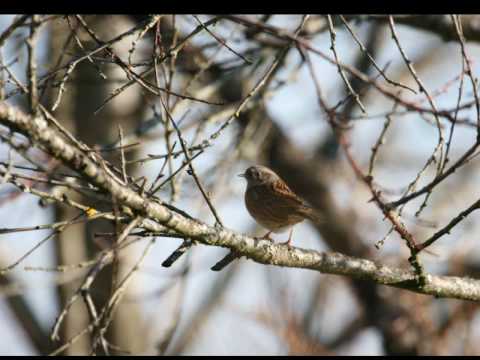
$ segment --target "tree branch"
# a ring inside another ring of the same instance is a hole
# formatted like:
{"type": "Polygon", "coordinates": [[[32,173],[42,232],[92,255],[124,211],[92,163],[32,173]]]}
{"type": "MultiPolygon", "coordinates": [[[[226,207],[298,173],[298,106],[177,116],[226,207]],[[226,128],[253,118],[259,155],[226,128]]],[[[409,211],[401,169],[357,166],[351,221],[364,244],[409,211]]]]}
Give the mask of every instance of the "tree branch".
{"type": "Polygon", "coordinates": [[[33,143],[45,149],[49,154],[62,161],[65,165],[78,172],[88,181],[111,195],[119,204],[130,208],[139,215],[147,217],[179,233],[192,238],[204,244],[229,248],[259,263],[289,267],[310,269],[325,273],[348,276],[357,279],[373,281],[377,283],[435,296],[480,301],[480,280],[456,277],[426,275],[426,284],[420,285],[415,274],[412,272],[379,264],[369,260],[351,257],[338,253],[326,253],[278,244],[273,244],[269,241],[251,238],[223,228],[219,229],[185,217],[170,210],[158,202],[145,198],[128,187],[123,185],[108,174],[101,165],[94,162],[82,151],[64,140],[43,118],[30,116],[4,102],[0,102],[0,124],[20,133],[31,139],[33,143]]]}

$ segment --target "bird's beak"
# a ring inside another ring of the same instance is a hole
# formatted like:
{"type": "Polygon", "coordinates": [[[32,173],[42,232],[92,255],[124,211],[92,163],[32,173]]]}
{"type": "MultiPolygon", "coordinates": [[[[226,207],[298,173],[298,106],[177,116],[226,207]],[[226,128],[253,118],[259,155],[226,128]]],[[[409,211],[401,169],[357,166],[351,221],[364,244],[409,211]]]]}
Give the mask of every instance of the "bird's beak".
{"type": "Polygon", "coordinates": [[[242,174],[238,174],[238,178],[239,177],[245,178],[245,174],[243,172],[242,174]]]}

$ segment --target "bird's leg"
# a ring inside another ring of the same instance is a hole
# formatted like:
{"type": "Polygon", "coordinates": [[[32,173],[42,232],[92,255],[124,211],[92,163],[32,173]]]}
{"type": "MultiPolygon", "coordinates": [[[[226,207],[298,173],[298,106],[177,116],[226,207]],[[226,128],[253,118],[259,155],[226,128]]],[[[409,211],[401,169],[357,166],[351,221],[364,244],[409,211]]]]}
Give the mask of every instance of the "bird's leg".
{"type": "Polygon", "coordinates": [[[265,239],[273,241],[273,240],[270,236],[270,235],[272,232],[273,231],[269,231],[261,238],[265,239]]]}
{"type": "Polygon", "coordinates": [[[271,231],[267,232],[264,236],[258,238],[258,237],[255,239],[264,239],[272,241],[274,240],[270,237],[270,234],[273,232],[271,231]]]}
{"type": "Polygon", "coordinates": [[[293,231],[293,225],[290,231],[288,240],[282,244],[286,244],[289,248],[291,248],[291,244],[293,231]]]}

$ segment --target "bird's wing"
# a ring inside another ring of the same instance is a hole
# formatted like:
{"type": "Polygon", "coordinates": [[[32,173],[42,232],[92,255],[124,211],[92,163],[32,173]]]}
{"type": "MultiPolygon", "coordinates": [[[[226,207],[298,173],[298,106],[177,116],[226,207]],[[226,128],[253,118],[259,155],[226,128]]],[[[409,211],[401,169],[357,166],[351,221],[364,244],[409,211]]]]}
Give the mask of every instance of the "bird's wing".
{"type": "Polygon", "coordinates": [[[279,201],[278,202],[279,206],[290,207],[296,207],[294,208],[303,207],[308,207],[308,205],[289,188],[284,182],[280,181],[276,181],[271,185],[274,194],[278,194],[279,201]]]}
{"type": "Polygon", "coordinates": [[[283,182],[277,181],[272,184],[273,189],[273,193],[278,194],[279,201],[276,201],[276,206],[281,207],[288,208],[292,212],[300,215],[304,217],[308,218],[314,222],[319,222],[323,221],[321,216],[310,206],[302,199],[298,196],[283,182]]]}

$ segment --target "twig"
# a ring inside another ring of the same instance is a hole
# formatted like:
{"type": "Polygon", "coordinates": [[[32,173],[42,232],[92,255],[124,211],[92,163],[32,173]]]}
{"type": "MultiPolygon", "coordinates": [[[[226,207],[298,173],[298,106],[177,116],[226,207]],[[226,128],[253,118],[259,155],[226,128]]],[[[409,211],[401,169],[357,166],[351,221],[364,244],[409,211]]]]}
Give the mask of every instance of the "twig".
{"type": "Polygon", "coordinates": [[[367,114],[365,107],[361,101],[359,96],[352,87],[347,77],[346,76],[344,71],[340,64],[335,45],[336,34],[334,29],[332,20],[331,15],[327,15],[327,20],[329,28],[331,44],[330,50],[331,49],[334,55],[335,61],[337,65],[338,71],[341,77],[347,88],[349,93],[354,99],[364,114],[367,114]]]}
{"type": "Polygon", "coordinates": [[[376,142],[372,148],[372,154],[370,158],[368,174],[368,176],[372,176],[374,166],[375,162],[380,146],[384,144],[385,140],[385,136],[388,129],[390,125],[392,120],[391,116],[387,115],[384,124],[383,128],[376,142]]]}
{"type": "Polygon", "coordinates": [[[433,110],[433,114],[437,125],[438,133],[438,143],[434,150],[432,154],[432,161],[435,157],[438,150],[440,155],[437,166],[437,176],[440,175],[440,171],[442,168],[444,160],[443,148],[444,142],[444,138],[440,120],[438,116],[438,110],[431,96],[426,88],[423,83],[418,76],[413,66],[411,61],[407,56],[404,50],[399,41],[396,31],[393,17],[389,15],[389,25],[391,30],[392,36],[409,70],[419,87],[420,92],[424,93],[430,104],[433,110]]]}
{"type": "Polygon", "coordinates": [[[232,53],[240,58],[246,63],[250,65],[254,63],[249,59],[245,57],[241,54],[237,52],[229,46],[228,45],[225,41],[225,40],[216,35],[210,30],[206,27],[204,25],[199,19],[196,15],[192,15],[201,26],[216,40],[222,45],[232,52],[232,53]]]}
{"type": "Polygon", "coordinates": [[[480,141],[480,103],[478,93],[478,87],[477,82],[474,78],[470,63],[471,62],[466,52],[465,39],[463,33],[462,25],[460,19],[460,15],[451,15],[452,20],[455,25],[455,29],[458,36],[461,48],[461,51],[464,63],[466,67],[466,73],[470,80],[474,97],[477,116],[477,141],[480,141]]]}
{"type": "Polygon", "coordinates": [[[32,21],[30,27],[30,33],[29,37],[26,42],[28,51],[28,65],[27,72],[29,91],[29,102],[30,110],[32,114],[36,114],[38,105],[38,92],[37,83],[36,50],[36,46],[38,30],[38,23],[39,15],[32,15],[32,21]]]}
{"type": "Polygon", "coordinates": [[[362,52],[366,55],[372,64],[384,79],[386,81],[391,84],[408,90],[416,94],[417,92],[413,89],[405,85],[395,81],[387,77],[385,73],[378,65],[375,60],[370,54],[363,44],[358,38],[348,23],[342,15],[339,15],[340,18],[350,34],[352,36],[362,52]]]}

